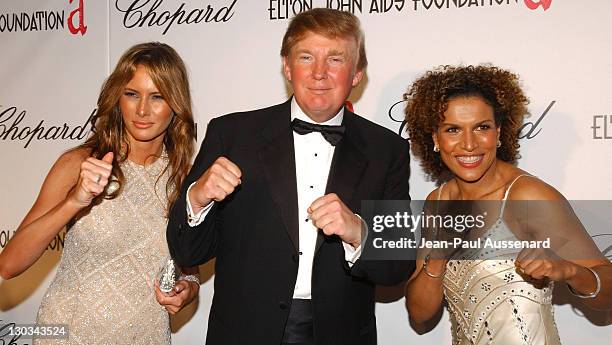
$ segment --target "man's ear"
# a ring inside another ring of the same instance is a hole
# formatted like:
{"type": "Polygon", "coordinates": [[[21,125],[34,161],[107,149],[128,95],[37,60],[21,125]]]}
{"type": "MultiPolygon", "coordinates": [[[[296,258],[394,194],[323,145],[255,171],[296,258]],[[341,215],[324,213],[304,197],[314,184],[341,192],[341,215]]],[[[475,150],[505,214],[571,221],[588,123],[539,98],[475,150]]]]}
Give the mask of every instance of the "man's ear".
{"type": "Polygon", "coordinates": [[[362,68],[361,70],[357,70],[357,71],[353,77],[352,82],[352,86],[354,87],[358,85],[362,79],[364,74],[364,72],[362,68]]]}
{"type": "Polygon", "coordinates": [[[283,66],[283,72],[287,81],[291,82],[291,69],[288,62],[288,58],[289,57],[285,56],[282,58],[283,66]]]}

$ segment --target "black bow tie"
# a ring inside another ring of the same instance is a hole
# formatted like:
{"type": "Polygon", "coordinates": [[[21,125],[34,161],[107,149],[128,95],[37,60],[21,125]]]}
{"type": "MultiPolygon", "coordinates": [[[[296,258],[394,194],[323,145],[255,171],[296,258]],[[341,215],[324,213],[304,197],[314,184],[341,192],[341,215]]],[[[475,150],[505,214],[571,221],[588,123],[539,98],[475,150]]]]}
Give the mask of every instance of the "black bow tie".
{"type": "Polygon", "coordinates": [[[345,131],[345,126],[341,125],[340,126],[322,125],[311,123],[295,118],[291,124],[293,130],[297,133],[301,135],[307,134],[313,132],[320,132],[325,139],[333,146],[335,146],[339,143],[342,138],[345,131]]]}

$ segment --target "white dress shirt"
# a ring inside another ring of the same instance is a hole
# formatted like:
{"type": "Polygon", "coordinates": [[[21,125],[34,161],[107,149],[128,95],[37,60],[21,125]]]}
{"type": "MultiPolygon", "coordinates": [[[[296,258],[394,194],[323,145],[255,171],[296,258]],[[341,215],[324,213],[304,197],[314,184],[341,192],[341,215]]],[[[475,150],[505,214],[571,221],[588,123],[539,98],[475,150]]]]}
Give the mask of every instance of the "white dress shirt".
{"type": "MultiPolygon", "coordinates": [[[[325,140],[319,131],[301,135],[293,132],[295,155],[299,226],[299,254],[300,254],[296,284],[294,290],[293,298],[300,299],[311,299],[312,266],[318,231],[308,216],[307,209],[316,199],[325,195],[325,190],[335,147],[325,140]]],[[[212,202],[198,213],[194,215],[189,199],[189,190],[193,184],[189,188],[187,194],[187,204],[188,222],[190,226],[197,226],[203,221],[213,204],[212,202]]],[[[361,256],[361,246],[355,249],[350,245],[343,242],[345,258],[350,266],[361,256]]],[[[303,121],[314,123],[300,108],[293,97],[291,104],[291,119],[297,118],[303,121]]],[[[344,108],[331,119],[321,124],[326,125],[341,125],[344,114],[344,108]]]]}

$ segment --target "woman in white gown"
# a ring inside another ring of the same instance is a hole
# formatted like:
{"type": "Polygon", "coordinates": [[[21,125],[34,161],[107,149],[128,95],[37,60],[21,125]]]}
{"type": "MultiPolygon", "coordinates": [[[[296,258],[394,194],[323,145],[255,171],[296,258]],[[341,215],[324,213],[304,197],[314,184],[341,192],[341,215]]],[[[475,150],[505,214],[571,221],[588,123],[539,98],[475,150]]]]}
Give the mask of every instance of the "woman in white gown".
{"type": "Polygon", "coordinates": [[[165,233],[168,211],[188,170],[195,137],[187,73],[183,62],[174,49],[162,43],[143,43],[135,46],[126,51],[102,87],[92,134],[85,143],[61,155],[50,171],[42,187],[38,198],[8,245],[0,255],[0,275],[7,279],[22,273],[40,257],[51,239],[66,226],[67,230],[64,249],[57,272],[41,303],[37,319],[38,324],[66,324],[69,332],[68,339],[37,339],[34,343],[85,344],[170,344],[169,312],[174,313],[196,296],[199,289],[197,282],[180,281],[173,293],[164,296],[154,284],[156,274],[169,256],[165,233]]]}
{"type": "Polygon", "coordinates": [[[479,230],[469,231],[461,235],[462,240],[488,240],[497,242],[561,237],[569,241],[558,242],[553,251],[540,248],[486,248],[483,244],[478,248],[428,252],[420,251],[415,272],[406,286],[406,303],[413,326],[423,324],[437,315],[445,300],[450,315],[453,345],[484,344],[509,345],[527,344],[552,345],[560,343],[551,305],[553,282],[564,282],[576,296],[583,297],[591,307],[608,308],[612,305],[611,265],[581,228],[563,196],[552,187],[515,166],[518,156],[518,136],[528,102],[519,86],[518,77],[510,72],[491,66],[450,67],[446,66],[427,73],[416,81],[407,92],[406,120],[413,152],[420,160],[424,171],[440,186],[427,197],[429,209],[447,208],[458,200],[478,201],[470,206],[487,207],[486,226],[479,230]],[[522,207],[534,200],[538,220],[525,222],[520,215],[522,207]],[[543,222],[560,227],[542,226],[543,222]],[[560,253],[574,253],[559,258],[560,253]]]}

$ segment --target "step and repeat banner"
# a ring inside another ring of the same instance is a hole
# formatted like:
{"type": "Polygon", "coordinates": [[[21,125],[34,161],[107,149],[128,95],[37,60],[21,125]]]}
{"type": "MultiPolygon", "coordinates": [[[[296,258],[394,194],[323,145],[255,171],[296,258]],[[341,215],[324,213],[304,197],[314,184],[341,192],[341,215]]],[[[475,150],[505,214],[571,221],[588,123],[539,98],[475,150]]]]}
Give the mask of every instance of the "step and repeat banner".
{"type": "MultiPolygon", "coordinates": [[[[369,63],[366,77],[350,98],[357,113],[402,135],[403,94],[415,78],[438,65],[491,63],[519,74],[530,101],[528,117],[521,132],[521,167],[551,184],[569,199],[604,200],[612,199],[612,96],[608,82],[612,79],[611,0],[299,0],[5,0],[0,3],[0,250],[5,247],[37,196],[40,186],[52,164],[62,152],[82,142],[89,134],[88,118],[94,113],[100,86],[124,50],[138,42],[159,41],[172,45],[185,60],[189,72],[200,147],[209,120],[226,113],[263,107],[285,101],[291,94],[281,72],[280,45],[289,17],[313,7],[328,7],[352,12],[362,20],[369,63]]],[[[0,320],[21,323],[33,323],[41,299],[53,275],[61,253],[65,233],[61,233],[51,242],[42,258],[22,276],[0,283],[0,320]]],[[[377,310],[379,344],[450,344],[450,329],[447,314],[431,332],[421,336],[410,328],[400,287],[380,289],[377,310]]],[[[612,313],[590,311],[558,286],[555,297],[556,319],[563,344],[608,344],[612,333],[612,313]]],[[[172,319],[173,341],[177,344],[196,344],[204,341],[213,290],[214,263],[199,267],[204,281],[198,300],[172,319]]],[[[410,184],[412,199],[424,199],[434,185],[426,180],[417,161],[413,160],[410,184]]]]}

